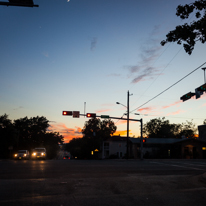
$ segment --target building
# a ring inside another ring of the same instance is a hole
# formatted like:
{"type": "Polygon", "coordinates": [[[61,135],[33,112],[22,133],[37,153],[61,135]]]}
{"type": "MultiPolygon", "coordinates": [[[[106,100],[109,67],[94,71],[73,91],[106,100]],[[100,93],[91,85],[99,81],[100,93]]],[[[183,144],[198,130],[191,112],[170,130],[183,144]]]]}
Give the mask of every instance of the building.
{"type": "MultiPolygon", "coordinates": [[[[188,138],[183,139],[165,138],[146,138],[144,143],[143,144],[143,157],[146,158],[171,158],[192,159],[202,159],[202,158],[206,159],[206,141],[199,139],[192,138],[188,139],[188,138]]],[[[136,158],[140,158],[140,138],[130,138],[131,143],[130,148],[130,157],[136,158]]]]}
{"type": "MultiPolygon", "coordinates": [[[[182,139],[172,138],[144,138],[143,149],[143,158],[159,158],[194,159],[202,159],[202,158],[206,159],[206,141],[198,138],[189,138],[191,139],[186,138],[182,139]]],[[[99,158],[103,159],[114,158],[126,158],[127,146],[127,137],[115,136],[111,136],[103,141],[99,154],[99,158]]],[[[129,138],[129,158],[133,158],[137,159],[141,157],[140,148],[140,138],[129,138]]]]}
{"type": "Polygon", "coordinates": [[[204,140],[206,141],[206,125],[199,125],[198,128],[199,135],[199,139],[204,140]]]}
{"type": "Polygon", "coordinates": [[[101,150],[102,152],[101,157],[102,159],[115,158],[124,158],[126,156],[127,146],[127,137],[116,136],[112,136],[104,140],[102,146],[101,150]]]}

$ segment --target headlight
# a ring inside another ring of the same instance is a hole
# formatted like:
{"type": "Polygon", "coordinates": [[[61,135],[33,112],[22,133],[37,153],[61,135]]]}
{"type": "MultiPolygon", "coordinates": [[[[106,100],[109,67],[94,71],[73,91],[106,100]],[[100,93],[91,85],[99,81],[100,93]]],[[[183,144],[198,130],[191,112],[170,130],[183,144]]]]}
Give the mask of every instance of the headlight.
{"type": "Polygon", "coordinates": [[[36,156],[36,153],[31,154],[34,156],[36,156]]]}
{"type": "Polygon", "coordinates": [[[13,155],[16,157],[17,157],[17,154],[13,155]]]}
{"type": "Polygon", "coordinates": [[[28,156],[26,155],[28,154],[24,154],[24,157],[28,156]]]}

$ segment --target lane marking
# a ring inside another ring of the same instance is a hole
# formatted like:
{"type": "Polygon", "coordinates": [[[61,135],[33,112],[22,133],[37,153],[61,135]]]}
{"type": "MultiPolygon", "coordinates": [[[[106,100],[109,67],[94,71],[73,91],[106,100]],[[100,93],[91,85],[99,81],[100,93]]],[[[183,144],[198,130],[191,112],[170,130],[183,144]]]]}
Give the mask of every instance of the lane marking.
{"type": "Polygon", "coordinates": [[[176,167],[178,167],[190,169],[197,170],[201,170],[205,171],[205,169],[203,169],[191,167],[182,166],[178,165],[165,163],[155,162],[150,162],[153,163],[165,165],[176,167]]]}

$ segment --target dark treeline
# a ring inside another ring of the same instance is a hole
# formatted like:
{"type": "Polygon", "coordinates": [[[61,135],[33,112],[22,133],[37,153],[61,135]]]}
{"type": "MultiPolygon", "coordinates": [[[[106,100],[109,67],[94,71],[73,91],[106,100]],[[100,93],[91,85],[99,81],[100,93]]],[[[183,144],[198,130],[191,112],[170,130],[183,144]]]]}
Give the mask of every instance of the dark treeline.
{"type": "Polygon", "coordinates": [[[101,121],[101,120],[97,118],[93,118],[85,122],[84,128],[82,129],[83,137],[81,138],[74,138],[67,144],[65,149],[69,151],[73,157],[77,157],[79,159],[97,159],[99,158],[98,154],[101,149],[101,145],[102,145],[104,139],[109,137],[115,132],[117,128],[112,120],[108,119],[101,121]]]}
{"type": "Polygon", "coordinates": [[[186,121],[185,123],[177,124],[171,124],[168,119],[167,121],[165,118],[154,118],[156,119],[152,119],[148,122],[144,124],[143,129],[143,133],[145,137],[152,138],[192,138],[196,137],[197,131],[197,126],[191,121],[186,121]]]}
{"type": "MultiPolygon", "coordinates": [[[[83,134],[83,138],[75,138],[70,141],[65,147],[66,150],[70,151],[71,155],[78,158],[83,159],[95,159],[99,158],[98,156],[98,152],[101,152],[103,140],[111,136],[116,131],[116,127],[113,121],[109,120],[105,120],[101,121],[101,119],[93,118],[86,122],[82,131],[83,134]]],[[[191,121],[186,121],[185,123],[177,124],[171,123],[164,118],[156,118],[146,122],[143,126],[143,136],[149,138],[196,138],[197,130],[197,126],[191,121]]],[[[205,121],[204,123],[206,123],[206,119],[205,121]]]]}
{"type": "Polygon", "coordinates": [[[58,144],[63,143],[63,136],[59,135],[59,133],[55,132],[48,132],[49,122],[45,117],[38,117],[40,116],[29,118],[25,117],[12,121],[9,119],[7,114],[3,114],[5,115],[0,116],[0,158],[10,158],[14,151],[22,149],[30,151],[36,147],[45,147],[47,150],[47,158],[54,158],[59,148],[58,144]]]}

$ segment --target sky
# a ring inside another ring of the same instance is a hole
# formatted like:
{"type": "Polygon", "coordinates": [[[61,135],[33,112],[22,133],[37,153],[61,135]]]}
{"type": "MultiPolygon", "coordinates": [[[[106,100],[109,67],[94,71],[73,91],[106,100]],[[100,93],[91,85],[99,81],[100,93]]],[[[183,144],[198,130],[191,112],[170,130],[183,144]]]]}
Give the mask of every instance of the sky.
{"type": "MultiPolygon", "coordinates": [[[[166,38],[166,34],[178,25],[191,22],[196,19],[193,14],[189,19],[183,20],[176,16],[176,8],[179,4],[183,4],[194,2],[187,0],[71,0],[34,0],[34,5],[38,3],[39,7],[28,8],[24,7],[0,6],[0,115],[7,114],[11,120],[27,117],[45,116],[50,122],[49,131],[58,132],[63,135],[66,143],[73,138],[82,137],[81,130],[89,119],[82,116],[78,118],[62,115],[62,111],[80,111],[80,114],[89,113],[95,113],[99,115],[108,115],[112,117],[122,117],[127,110],[127,94],[129,90],[129,106],[131,119],[143,119],[143,124],[155,118],[165,118],[172,123],[184,123],[189,120],[200,126],[206,118],[206,93],[198,99],[193,98],[184,102],[180,101],[180,97],[189,92],[194,92],[196,88],[204,83],[204,72],[201,68],[206,67],[205,44],[197,43],[192,54],[188,55],[181,46],[171,42],[161,47],[160,42],[166,38]],[[200,68],[156,98],[154,97],[199,67],[200,68]]],[[[126,136],[127,125],[125,121],[115,119],[114,122],[117,127],[116,135],[126,136]]],[[[140,137],[140,122],[130,122],[130,137],[140,137]]]]}

